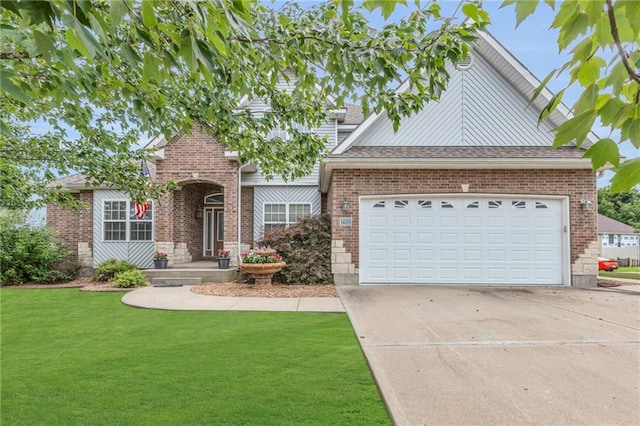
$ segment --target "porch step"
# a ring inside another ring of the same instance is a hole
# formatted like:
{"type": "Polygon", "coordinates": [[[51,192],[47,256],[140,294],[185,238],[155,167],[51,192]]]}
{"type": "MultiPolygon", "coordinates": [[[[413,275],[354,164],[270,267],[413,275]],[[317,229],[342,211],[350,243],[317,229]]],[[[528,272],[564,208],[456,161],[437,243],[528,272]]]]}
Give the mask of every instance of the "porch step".
{"type": "Polygon", "coordinates": [[[198,277],[190,278],[177,278],[159,277],[155,277],[157,278],[152,278],[151,282],[154,287],[176,287],[186,285],[199,285],[202,283],[202,279],[198,277]]]}
{"type": "Polygon", "coordinates": [[[237,273],[235,268],[223,270],[215,269],[198,269],[176,268],[170,268],[168,269],[150,269],[142,270],[142,272],[146,277],[152,281],[157,278],[174,279],[189,279],[193,278],[200,279],[200,282],[196,284],[181,284],[184,285],[195,285],[208,282],[218,282],[218,283],[234,281],[237,277],[237,273]]]}

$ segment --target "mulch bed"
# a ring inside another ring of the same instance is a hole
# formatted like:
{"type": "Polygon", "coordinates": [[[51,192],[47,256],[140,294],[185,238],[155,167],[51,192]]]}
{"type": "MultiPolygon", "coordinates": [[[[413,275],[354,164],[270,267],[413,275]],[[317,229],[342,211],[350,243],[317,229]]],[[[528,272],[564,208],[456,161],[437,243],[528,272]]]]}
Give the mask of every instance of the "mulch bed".
{"type": "Polygon", "coordinates": [[[602,287],[606,288],[622,286],[620,285],[624,284],[619,281],[610,280],[602,279],[598,279],[598,287],[602,287]]]}
{"type": "Polygon", "coordinates": [[[273,284],[272,287],[260,287],[238,282],[231,282],[229,283],[208,283],[198,286],[193,287],[191,291],[198,294],[212,296],[235,297],[256,297],[279,298],[318,297],[338,297],[334,285],[289,285],[273,284]]]}
{"type": "Polygon", "coordinates": [[[84,278],[79,278],[75,280],[63,283],[49,284],[42,284],[28,283],[12,286],[6,286],[2,288],[23,289],[50,289],[73,288],[77,288],[82,291],[103,292],[126,292],[134,290],[136,288],[119,288],[114,286],[110,283],[102,282],[95,282],[86,277],[84,278]]]}

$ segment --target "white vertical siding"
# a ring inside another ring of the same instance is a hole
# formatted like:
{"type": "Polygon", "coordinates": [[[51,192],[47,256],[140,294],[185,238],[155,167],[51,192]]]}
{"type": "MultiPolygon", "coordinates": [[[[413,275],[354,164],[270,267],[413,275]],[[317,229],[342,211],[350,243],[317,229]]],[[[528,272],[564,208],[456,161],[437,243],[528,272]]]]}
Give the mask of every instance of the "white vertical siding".
{"type": "Polygon", "coordinates": [[[153,268],[154,241],[137,241],[133,242],[123,241],[103,241],[103,215],[104,201],[117,200],[121,200],[125,201],[129,200],[129,196],[124,192],[112,190],[94,190],[93,244],[94,250],[93,266],[96,267],[100,263],[108,259],[113,258],[120,260],[125,260],[135,265],[140,268],[153,268]]]}
{"type": "Polygon", "coordinates": [[[385,115],[376,120],[354,145],[362,146],[551,146],[553,141],[552,126],[549,122],[542,123],[538,128],[537,122],[539,111],[534,107],[529,105],[529,100],[514,87],[476,51],[473,51],[473,66],[464,72],[450,66],[451,79],[439,102],[432,102],[426,105],[423,111],[411,117],[403,119],[399,131],[394,133],[391,123],[385,115]]]}
{"type": "Polygon", "coordinates": [[[301,186],[288,186],[284,187],[254,187],[254,239],[257,241],[261,239],[263,231],[264,211],[264,203],[311,203],[311,212],[313,216],[320,214],[321,210],[321,197],[317,187],[301,186]]]}

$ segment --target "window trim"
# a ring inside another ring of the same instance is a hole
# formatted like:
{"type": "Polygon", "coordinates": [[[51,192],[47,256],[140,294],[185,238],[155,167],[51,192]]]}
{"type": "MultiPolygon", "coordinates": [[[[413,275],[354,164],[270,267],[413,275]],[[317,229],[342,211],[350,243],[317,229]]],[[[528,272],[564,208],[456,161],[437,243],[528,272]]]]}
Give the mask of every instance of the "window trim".
{"type": "Polygon", "coordinates": [[[264,202],[262,205],[262,231],[264,234],[266,225],[283,225],[286,227],[299,222],[289,222],[290,214],[290,205],[305,205],[309,206],[309,217],[313,217],[313,203],[304,201],[281,202],[275,201],[271,201],[269,202],[264,202]],[[266,205],[285,205],[285,223],[277,222],[268,222],[265,220],[266,210],[266,205]]]}
{"type": "Polygon", "coordinates": [[[148,210],[152,211],[153,215],[151,219],[139,220],[135,222],[151,222],[151,240],[131,240],[131,222],[130,213],[135,204],[132,200],[107,198],[102,200],[101,213],[101,243],[151,243],[155,241],[155,204],[153,200],[147,200],[151,204],[148,210]],[[126,208],[126,217],[124,221],[126,225],[125,227],[126,239],[122,240],[109,240],[105,239],[105,222],[124,222],[121,220],[105,220],[105,202],[125,202],[126,208]]]}

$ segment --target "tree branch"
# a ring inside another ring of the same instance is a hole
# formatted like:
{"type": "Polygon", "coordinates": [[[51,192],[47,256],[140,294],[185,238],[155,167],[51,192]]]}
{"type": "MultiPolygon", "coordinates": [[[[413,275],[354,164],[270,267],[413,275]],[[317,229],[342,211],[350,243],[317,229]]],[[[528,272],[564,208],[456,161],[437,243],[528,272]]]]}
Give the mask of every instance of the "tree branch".
{"type": "Polygon", "coordinates": [[[32,57],[26,52],[10,51],[6,52],[4,51],[0,51],[0,60],[6,60],[25,59],[29,59],[32,57]]]}
{"type": "Polygon", "coordinates": [[[629,75],[636,83],[640,84],[640,73],[636,72],[632,66],[629,62],[627,53],[622,45],[619,35],[613,7],[612,0],[606,0],[608,17],[611,29],[611,33],[618,51],[618,53],[621,58],[623,64],[629,75]]]}

